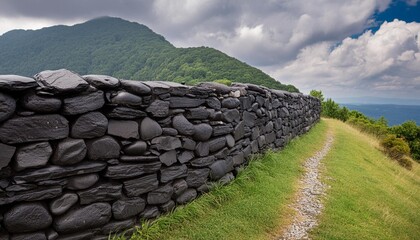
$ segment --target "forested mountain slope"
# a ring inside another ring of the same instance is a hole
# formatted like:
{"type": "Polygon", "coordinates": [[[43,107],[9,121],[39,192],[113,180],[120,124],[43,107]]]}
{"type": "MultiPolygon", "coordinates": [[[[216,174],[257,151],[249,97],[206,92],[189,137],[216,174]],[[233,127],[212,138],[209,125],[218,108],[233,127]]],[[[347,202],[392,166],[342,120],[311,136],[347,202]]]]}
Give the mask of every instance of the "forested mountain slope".
{"type": "Polygon", "coordinates": [[[175,81],[189,84],[220,79],[228,79],[235,82],[252,83],[266,86],[272,88],[293,91],[298,91],[293,85],[283,85],[258,69],[250,66],[215,49],[206,47],[190,48],[176,48],[162,36],[155,33],[146,26],[118,18],[103,17],[72,26],[56,26],[35,30],[14,30],[6,33],[0,37],[0,74],[17,74],[27,76],[31,76],[43,70],[65,68],[83,74],[104,74],[126,79],[175,81]]]}

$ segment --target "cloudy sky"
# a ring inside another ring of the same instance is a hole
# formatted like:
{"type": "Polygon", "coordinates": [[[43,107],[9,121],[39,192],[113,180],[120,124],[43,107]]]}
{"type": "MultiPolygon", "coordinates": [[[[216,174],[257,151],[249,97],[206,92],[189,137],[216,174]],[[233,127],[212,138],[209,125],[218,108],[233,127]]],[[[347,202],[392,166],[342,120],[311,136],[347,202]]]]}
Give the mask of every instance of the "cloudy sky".
{"type": "Polygon", "coordinates": [[[420,102],[420,4],[418,0],[309,0],[269,0],[261,1],[239,0],[92,0],[0,0],[0,34],[13,29],[35,29],[58,24],[70,25],[101,16],[114,16],[145,24],[178,47],[211,46],[261,69],[279,81],[297,86],[302,92],[307,93],[312,89],[321,89],[326,96],[336,99],[344,97],[374,97],[416,99],[420,102]]]}

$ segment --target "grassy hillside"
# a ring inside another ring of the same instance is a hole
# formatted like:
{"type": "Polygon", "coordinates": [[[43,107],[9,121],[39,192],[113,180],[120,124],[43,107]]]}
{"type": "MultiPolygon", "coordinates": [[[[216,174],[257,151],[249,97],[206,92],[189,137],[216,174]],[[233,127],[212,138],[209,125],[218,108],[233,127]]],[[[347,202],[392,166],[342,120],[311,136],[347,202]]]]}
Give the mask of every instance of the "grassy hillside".
{"type": "Polygon", "coordinates": [[[420,169],[419,164],[413,164],[413,169],[409,171],[400,166],[395,162],[386,157],[379,149],[379,145],[377,140],[358,131],[341,122],[334,120],[325,120],[335,131],[335,143],[333,149],[324,161],[325,165],[325,181],[331,186],[325,204],[325,210],[320,220],[320,226],[313,231],[312,238],[317,239],[419,239],[420,233],[420,169]]]}
{"type": "Polygon", "coordinates": [[[216,240],[223,239],[265,239],[269,237],[273,229],[277,229],[279,223],[287,224],[289,219],[285,217],[291,214],[287,206],[292,202],[298,179],[302,172],[301,163],[321,148],[326,138],[327,125],[322,122],[304,136],[289,143],[282,152],[268,153],[261,158],[251,162],[249,166],[229,185],[218,188],[203,196],[184,207],[177,208],[172,214],[161,217],[150,225],[145,224],[143,229],[138,232],[132,239],[212,239],[216,240]]]}
{"type": "Polygon", "coordinates": [[[105,17],[72,26],[56,26],[34,31],[14,30],[6,33],[0,37],[0,74],[15,74],[30,76],[47,69],[67,68],[81,74],[104,74],[127,79],[150,80],[161,80],[181,82],[188,84],[225,78],[237,82],[260,84],[272,88],[293,91],[298,91],[294,86],[282,84],[260,70],[250,66],[215,49],[206,47],[192,48],[176,48],[162,36],[155,33],[146,26],[117,18],[105,17]]]}
{"type": "Polygon", "coordinates": [[[292,213],[289,207],[297,187],[297,181],[302,173],[302,162],[323,147],[328,131],[332,131],[335,139],[330,152],[324,160],[324,179],[331,187],[328,191],[324,211],[320,218],[320,225],[310,233],[311,238],[316,239],[418,239],[420,231],[420,167],[414,163],[413,170],[409,171],[401,167],[395,162],[387,158],[379,149],[377,140],[361,133],[348,125],[336,120],[325,119],[307,134],[293,141],[281,152],[269,153],[249,165],[232,184],[216,189],[184,207],[176,209],[173,213],[160,218],[151,224],[147,224],[135,235],[134,239],[271,239],[279,234],[290,222],[292,213]]]}

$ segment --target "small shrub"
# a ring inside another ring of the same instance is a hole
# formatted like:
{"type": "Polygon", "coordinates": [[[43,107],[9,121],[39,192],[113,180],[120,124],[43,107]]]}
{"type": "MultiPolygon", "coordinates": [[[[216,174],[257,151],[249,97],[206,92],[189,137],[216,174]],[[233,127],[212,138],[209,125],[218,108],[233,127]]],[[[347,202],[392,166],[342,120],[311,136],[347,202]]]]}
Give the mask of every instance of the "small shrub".
{"type": "Polygon", "coordinates": [[[410,154],[410,150],[409,146],[404,140],[404,139],[396,137],[396,135],[392,134],[388,134],[383,140],[382,138],[381,144],[384,148],[385,152],[392,158],[397,160],[401,159],[404,155],[408,155],[410,154]]]}
{"type": "Polygon", "coordinates": [[[397,160],[400,166],[401,166],[409,170],[413,169],[412,168],[412,162],[408,157],[404,156],[403,157],[397,160]]]}
{"type": "Polygon", "coordinates": [[[231,81],[227,79],[220,79],[212,81],[218,83],[223,84],[229,86],[233,85],[232,84],[232,81],[231,81]]]}

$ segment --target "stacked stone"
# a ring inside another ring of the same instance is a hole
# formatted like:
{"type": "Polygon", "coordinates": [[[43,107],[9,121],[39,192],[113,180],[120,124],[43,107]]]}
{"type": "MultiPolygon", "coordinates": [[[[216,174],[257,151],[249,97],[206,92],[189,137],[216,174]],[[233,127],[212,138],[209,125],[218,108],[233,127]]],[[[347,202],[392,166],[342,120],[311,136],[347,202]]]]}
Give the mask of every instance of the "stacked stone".
{"type": "Polygon", "coordinates": [[[245,165],[252,154],[258,153],[267,148],[281,148],[292,138],[307,131],[320,119],[320,102],[315,98],[299,94],[273,90],[249,84],[236,84],[230,87],[214,83],[204,83],[191,87],[169,82],[155,82],[123,80],[101,75],[80,75],[63,69],[54,71],[44,71],[31,78],[12,75],[0,75],[0,239],[108,239],[109,234],[131,229],[143,219],[154,218],[194,199],[201,193],[208,191],[215,182],[225,184],[233,179],[241,166],[245,165]]]}

